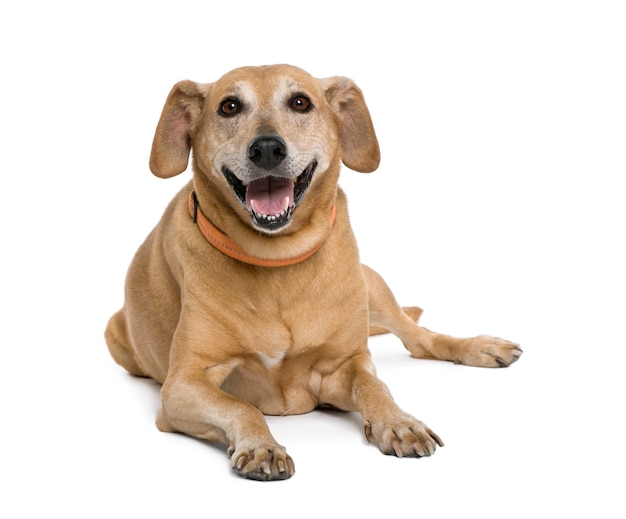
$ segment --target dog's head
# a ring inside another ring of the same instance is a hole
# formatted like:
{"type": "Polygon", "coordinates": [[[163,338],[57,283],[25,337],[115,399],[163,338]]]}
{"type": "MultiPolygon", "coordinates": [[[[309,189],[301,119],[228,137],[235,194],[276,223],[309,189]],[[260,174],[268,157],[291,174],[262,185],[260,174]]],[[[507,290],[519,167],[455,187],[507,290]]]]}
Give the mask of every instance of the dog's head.
{"type": "Polygon", "coordinates": [[[351,80],[341,77],[318,79],[295,67],[284,65],[239,68],[208,85],[183,80],[174,86],[168,97],[155,134],[149,166],[155,175],[165,178],[179,174],[187,168],[190,152],[193,148],[194,172],[211,185],[213,192],[219,193],[228,206],[255,229],[266,234],[278,233],[289,226],[301,205],[315,206],[335,196],[340,160],[349,168],[361,172],[370,172],[377,168],[380,159],[378,144],[369,113],[360,90],[351,80]],[[304,204],[314,190],[317,194],[309,204],[304,204]]]}

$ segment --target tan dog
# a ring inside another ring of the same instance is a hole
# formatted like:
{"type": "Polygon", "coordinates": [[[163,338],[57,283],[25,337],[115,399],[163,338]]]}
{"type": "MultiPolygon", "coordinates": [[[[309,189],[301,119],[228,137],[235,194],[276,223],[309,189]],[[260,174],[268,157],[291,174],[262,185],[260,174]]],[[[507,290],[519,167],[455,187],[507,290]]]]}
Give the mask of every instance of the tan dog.
{"type": "Polygon", "coordinates": [[[437,334],[415,325],[421,309],[401,309],[383,280],[372,270],[360,264],[357,246],[349,222],[345,196],[337,185],[341,163],[358,172],[372,172],[379,164],[379,145],[361,92],[351,80],[340,77],[316,79],[298,68],[281,65],[236,69],[210,85],[184,81],[175,85],[166,101],[153,142],[150,166],[154,174],[165,179],[185,171],[192,148],[194,178],[175,198],[137,253],[127,275],[124,307],[110,319],[105,335],[112,357],[132,374],[153,378],[162,384],[162,407],[157,418],[158,428],[228,444],[233,469],[243,477],[265,480],[286,479],[294,473],[294,461],[271,435],[263,415],[303,414],[323,405],[361,414],[367,439],[377,444],[382,453],[413,457],[430,456],[442,442],[427,426],[396,406],[386,386],[377,378],[367,345],[368,333],[394,332],[413,356],[487,367],[509,366],[522,352],[514,343],[486,336],[463,340],[437,334]]]}

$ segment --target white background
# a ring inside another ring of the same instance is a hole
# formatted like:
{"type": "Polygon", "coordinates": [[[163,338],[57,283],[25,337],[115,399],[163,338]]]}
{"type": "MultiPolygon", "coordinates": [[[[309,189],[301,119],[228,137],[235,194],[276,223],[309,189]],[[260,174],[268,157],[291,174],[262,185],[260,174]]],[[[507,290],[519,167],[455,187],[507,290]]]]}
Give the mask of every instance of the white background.
{"type": "Polygon", "coordinates": [[[624,517],[624,386],[626,102],[626,17],[619,1],[440,1],[190,2],[58,2],[4,2],[0,8],[1,263],[0,516],[9,518],[62,517],[357,517],[624,517]],[[132,255],[190,173],[168,181],[153,178],[147,166],[152,137],[166,94],[178,79],[211,82],[233,67],[283,62],[295,64],[318,76],[347,75],[364,89],[384,156],[378,172],[366,176],[344,169],[341,182],[349,196],[352,219],[364,262],[381,272],[403,304],[424,307],[423,325],[452,335],[496,334],[520,343],[526,353],[509,369],[489,370],[411,359],[394,336],[378,337],[370,344],[380,373],[401,406],[429,424],[447,444],[429,459],[400,459],[384,456],[365,442],[357,415],[319,412],[269,420],[271,430],[294,458],[298,472],[287,482],[261,483],[242,480],[231,472],[225,449],[180,435],[160,433],[153,424],[160,400],[156,384],[130,377],[109,358],[102,334],[109,316],[121,306],[125,272],[132,255]]]}

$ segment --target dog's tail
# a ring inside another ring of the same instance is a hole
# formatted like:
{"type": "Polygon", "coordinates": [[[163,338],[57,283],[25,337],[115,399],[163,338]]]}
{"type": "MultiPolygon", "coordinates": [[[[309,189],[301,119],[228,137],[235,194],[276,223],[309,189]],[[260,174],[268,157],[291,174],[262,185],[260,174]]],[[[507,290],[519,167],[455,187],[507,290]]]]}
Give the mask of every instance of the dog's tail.
{"type": "MultiPolygon", "coordinates": [[[[417,323],[423,311],[421,308],[415,306],[413,307],[402,307],[405,314],[415,322],[417,323]]],[[[389,330],[381,327],[373,326],[369,326],[369,336],[379,335],[382,334],[389,333],[389,330]]]]}

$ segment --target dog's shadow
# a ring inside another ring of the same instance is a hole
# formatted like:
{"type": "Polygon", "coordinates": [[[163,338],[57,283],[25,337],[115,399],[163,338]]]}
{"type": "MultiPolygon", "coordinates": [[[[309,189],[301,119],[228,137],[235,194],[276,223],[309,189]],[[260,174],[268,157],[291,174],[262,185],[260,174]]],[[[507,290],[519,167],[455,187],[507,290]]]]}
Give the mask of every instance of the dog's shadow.
{"type": "MultiPolygon", "coordinates": [[[[328,406],[321,406],[304,415],[272,416],[266,417],[270,423],[270,427],[278,425],[280,420],[283,418],[296,421],[305,420],[314,415],[317,421],[317,419],[329,422],[339,421],[347,429],[358,431],[362,429],[363,425],[359,414],[355,412],[347,412],[328,406]]],[[[162,385],[156,381],[150,378],[137,376],[128,374],[133,384],[137,386],[142,400],[145,400],[147,404],[145,407],[154,420],[155,419],[162,405],[160,392],[162,385]]],[[[228,450],[228,446],[224,444],[201,439],[182,434],[179,436],[185,436],[191,441],[198,442],[207,447],[226,456],[228,450]]],[[[363,443],[367,443],[365,437],[361,435],[363,443]]]]}
{"type": "MultiPolygon", "coordinates": [[[[160,393],[162,385],[158,382],[148,377],[142,377],[127,373],[127,375],[133,384],[137,386],[142,399],[146,402],[145,408],[154,421],[161,408],[162,402],[160,393]]],[[[227,446],[217,442],[213,442],[197,438],[182,434],[178,436],[185,436],[190,440],[198,442],[215,450],[215,451],[226,455],[227,451],[227,446]]]]}

